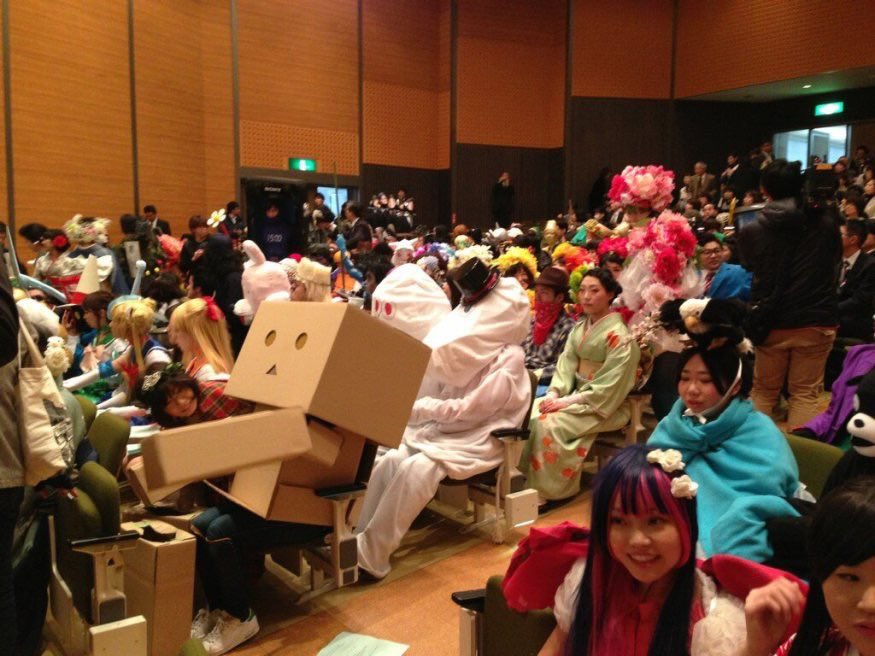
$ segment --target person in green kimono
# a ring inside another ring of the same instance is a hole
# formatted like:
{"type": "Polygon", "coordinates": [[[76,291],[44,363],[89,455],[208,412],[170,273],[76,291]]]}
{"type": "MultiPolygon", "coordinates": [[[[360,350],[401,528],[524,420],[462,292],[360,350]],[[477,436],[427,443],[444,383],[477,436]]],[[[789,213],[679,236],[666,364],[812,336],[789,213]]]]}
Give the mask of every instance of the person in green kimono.
{"type": "Polygon", "coordinates": [[[529,485],[537,490],[543,499],[556,500],[571,498],[579,492],[581,467],[598,433],[622,428],[630,420],[630,411],[625,399],[634,386],[640,354],[637,344],[619,314],[611,310],[612,301],[623,291],[608,269],[594,268],[583,275],[577,298],[586,315],[571,331],[545,397],[535,400],[529,426],[531,433],[521,459],[521,468],[527,473],[529,485]]]}

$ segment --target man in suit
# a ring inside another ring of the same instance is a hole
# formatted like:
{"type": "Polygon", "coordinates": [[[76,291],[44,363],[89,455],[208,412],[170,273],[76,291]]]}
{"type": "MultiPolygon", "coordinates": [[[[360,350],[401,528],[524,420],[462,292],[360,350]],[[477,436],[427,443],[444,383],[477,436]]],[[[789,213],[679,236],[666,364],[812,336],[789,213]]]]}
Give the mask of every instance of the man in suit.
{"type": "Polygon", "coordinates": [[[362,208],[360,204],[356,202],[349,203],[344,211],[344,217],[348,223],[349,227],[344,236],[348,244],[354,240],[358,240],[359,248],[366,250],[370,250],[373,240],[373,231],[370,225],[362,216],[362,208]]]}
{"type": "Polygon", "coordinates": [[[873,301],[875,301],[875,259],[861,251],[868,233],[865,223],[860,220],[850,220],[840,227],[843,251],[839,286],[838,290],[839,300],[839,337],[858,339],[871,342],[873,338],[873,301]]]}
{"type": "Polygon", "coordinates": [[[701,196],[707,196],[713,202],[716,197],[717,189],[717,180],[715,175],[707,173],[707,165],[701,161],[694,164],[694,175],[685,177],[685,182],[691,198],[698,198],[701,196]]]}
{"type": "Polygon", "coordinates": [[[143,207],[143,217],[150,225],[156,236],[159,236],[163,234],[170,236],[171,232],[170,226],[168,222],[157,217],[157,210],[155,206],[150,204],[143,207]]]}

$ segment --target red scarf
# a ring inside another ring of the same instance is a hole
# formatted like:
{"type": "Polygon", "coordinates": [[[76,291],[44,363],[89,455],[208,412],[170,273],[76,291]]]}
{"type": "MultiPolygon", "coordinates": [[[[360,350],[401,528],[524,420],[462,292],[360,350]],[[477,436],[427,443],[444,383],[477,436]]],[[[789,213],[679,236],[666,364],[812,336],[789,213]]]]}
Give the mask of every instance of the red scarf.
{"type": "Polygon", "coordinates": [[[533,343],[538,346],[542,345],[546,340],[563,309],[563,304],[554,302],[549,303],[536,301],[535,306],[535,313],[533,331],[533,343]]]}

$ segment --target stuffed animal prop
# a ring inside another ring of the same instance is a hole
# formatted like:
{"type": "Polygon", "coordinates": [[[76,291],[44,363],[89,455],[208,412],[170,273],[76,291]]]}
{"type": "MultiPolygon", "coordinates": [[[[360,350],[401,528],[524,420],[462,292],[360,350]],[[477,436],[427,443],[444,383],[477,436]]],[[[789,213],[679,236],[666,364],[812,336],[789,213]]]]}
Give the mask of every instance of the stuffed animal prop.
{"type": "Polygon", "coordinates": [[[270,300],[290,300],[290,292],[291,288],[287,272],[279,263],[267,261],[263,253],[256,243],[247,239],[243,244],[243,249],[249,258],[242,276],[242,286],[244,298],[236,302],[234,306],[234,313],[242,318],[247,325],[251,322],[262,302],[270,300]]]}
{"type": "Polygon", "coordinates": [[[744,304],[736,299],[676,299],[663,304],[660,309],[660,320],[666,327],[676,329],[686,334],[701,347],[718,348],[728,343],[736,346],[740,353],[750,353],[753,349],[751,343],[745,338],[741,325],[746,312],[744,304]]]}
{"type": "Polygon", "coordinates": [[[854,398],[854,406],[855,412],[848,421],[847,429],[851,437],[851,447],[839,461],[833,469],[825,486],[825,492],[858,476],[865,475],[875,475],[875,368],[866,375],[849,380],[850,384],[859,383],[854,398]]]}

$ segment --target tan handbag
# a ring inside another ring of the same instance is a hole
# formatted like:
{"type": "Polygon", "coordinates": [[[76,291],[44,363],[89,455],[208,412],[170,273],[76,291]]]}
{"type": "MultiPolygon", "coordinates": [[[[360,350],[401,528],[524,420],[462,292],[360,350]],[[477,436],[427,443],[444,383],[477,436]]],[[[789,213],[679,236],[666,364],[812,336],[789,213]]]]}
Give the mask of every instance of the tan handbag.
{"type": "Polygon", "coordinates": [[[36,347],[24,322],[19,320],[20,331],[27,348],[27,362],[19,350],[19,383],[17,388],[18,420],[25,466],[25,484],[33,485],[65,471],[73,462],[73,426],[66,407],[51,373],[45,363],[42,355],[36,347]]]}

